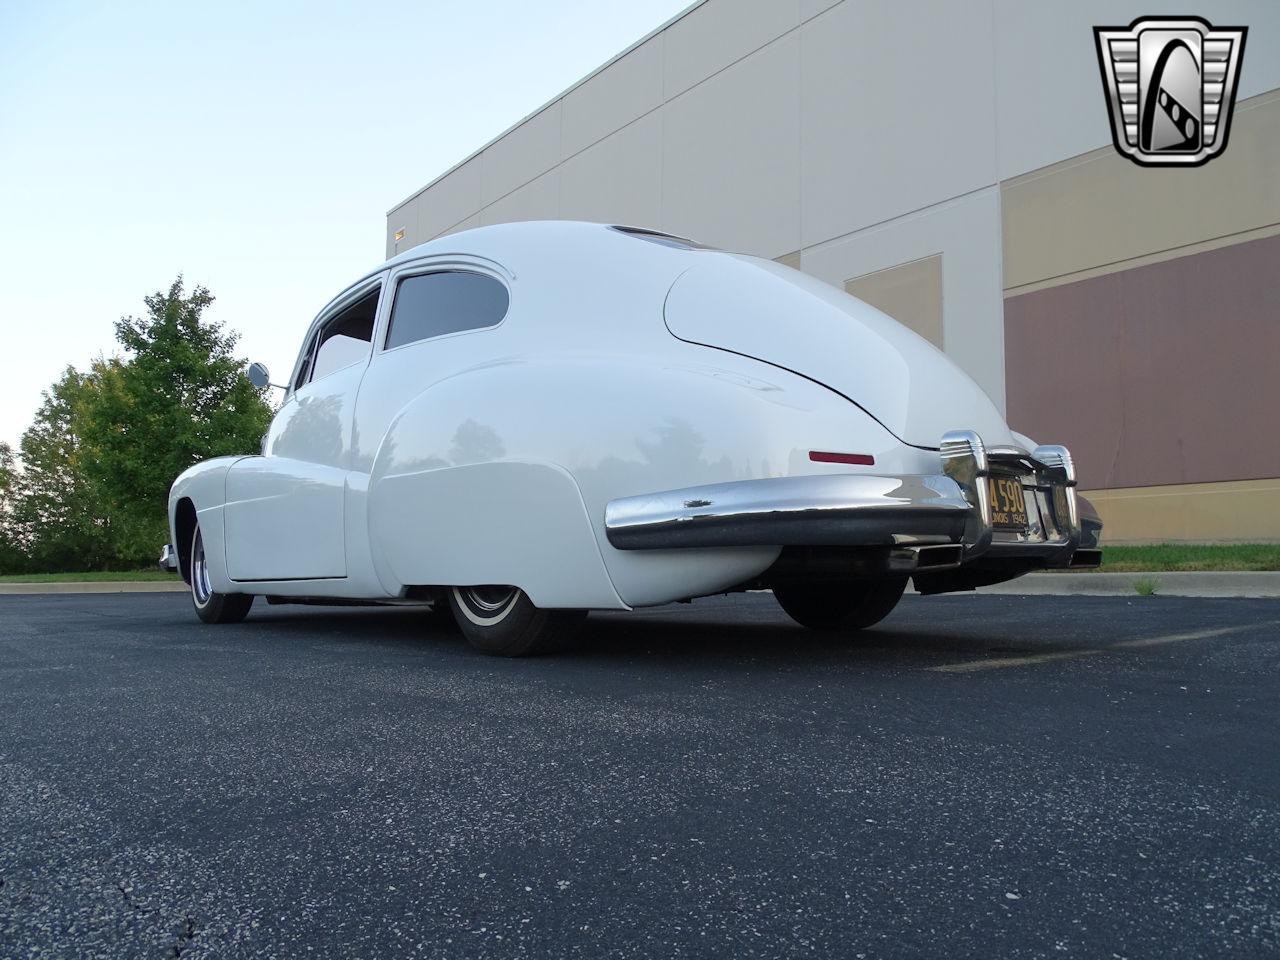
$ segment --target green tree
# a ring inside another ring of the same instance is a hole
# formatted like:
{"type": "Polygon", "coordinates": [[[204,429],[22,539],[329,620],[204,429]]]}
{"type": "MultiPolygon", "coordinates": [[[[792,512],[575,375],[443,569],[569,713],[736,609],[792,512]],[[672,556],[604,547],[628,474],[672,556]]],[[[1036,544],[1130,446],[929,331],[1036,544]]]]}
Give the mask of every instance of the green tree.
{"type": "Polygon", "coordinates": [[[97,492],[84,470],[84,452],[75,428],[76,410],[96,388],[94,377],[69,367],[44,395],[33,424],[24,432],[20,442],[22,469],[14,478],[9,516],[13,540],[23,556],[22,566],[35,570],[97,569],[109,564],[113,557],[111,524],[97,492]]]}
{"type": "Polygon", "coordinates": [[[146,316],[122,318],[116,325],[117,340],[127,353],[123,360],[98,360],[91,375],[95,389],[82,393],[74,409],[73,429],[83,447],[82,470],[114,524],[113,537],[119,561],[147,563],[165,538],[167,495],[174,478],[193,463],[212,457],[256,452],[272,415],[263,393],[249,382],[234,351],[238,335],[202,318],[214,297],[200,285],[187,294],[181,276],[168,288],[145,298],[146,316]]]}
{"type": "Polygon", "coordinates": [[[20,478],[16,463],[16,458],[11,446],[6,442],[0,442],[0,572],[17,572],[22,565],[23,554],[13,517],[13,509],[20,478]]]}
{"type": "Polygon", "coordinates": [[[203,286],[185,293],[181,276],[168,288],[144,299],[148,310],[144,318],[125,317],[116,324],[116,336],[126,355],[96,360],[86,374],[69,367],[44,395],[42,405],[20,443],[20,470],[9,447],[0,444],[0,570],[58,571],[132,567],[152,563],[167,535],[166,498],[173,479],[194,462],[216,456],[255,452],[272,416],[262,393],[250,384],[234,351],[237,336],[201,316],[214,299],[203,286]]]}

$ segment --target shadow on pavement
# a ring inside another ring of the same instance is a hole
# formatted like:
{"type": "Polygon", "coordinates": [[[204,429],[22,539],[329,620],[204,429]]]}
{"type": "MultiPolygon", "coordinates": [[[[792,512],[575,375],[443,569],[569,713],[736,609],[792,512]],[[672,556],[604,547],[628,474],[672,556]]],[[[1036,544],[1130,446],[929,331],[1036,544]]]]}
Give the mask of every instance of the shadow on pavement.
{"type": "MultiPolygon", "coordinates": [[[[832,663],[893,667],[925,666],[945,660],[1075,649],[1082,644],[1063,643],[1060,638],[1027,636],[1025,631],[997,623],[968,633],[916,623],[894,625],[895,616],[875,628],[843,634],[810,632],[793,624],[769,602],[719,602],[715,606],[675,605],[632,613],[601,612],[590,615],[575,646],[568,651],[526,662],[554,663],[644,659],[656,665],[756,661],[818,665],[832,663]]],[[[417,608],[394,609],[264,605],[235,629],[238,641],[252,640],[256,630],[264,642],[359,643],[446,656],[472,657],[492,665],[495,661],[472,650],[448,619],[417,608]]]]}

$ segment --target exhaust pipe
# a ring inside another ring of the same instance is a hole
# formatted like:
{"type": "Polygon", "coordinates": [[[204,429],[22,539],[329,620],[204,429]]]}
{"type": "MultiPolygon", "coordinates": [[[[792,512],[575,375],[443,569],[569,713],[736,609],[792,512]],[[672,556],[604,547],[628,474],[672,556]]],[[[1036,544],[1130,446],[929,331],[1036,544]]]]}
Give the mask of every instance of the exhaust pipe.
{"type": "Polygon", "coordinates": [[[891,549],[888,560],[888,567],[890,571],[897,573],[931,572],[959,567],[963,559],[964,548],[962,544],[946,544],[912,547],[900,547],[891,549]]]}

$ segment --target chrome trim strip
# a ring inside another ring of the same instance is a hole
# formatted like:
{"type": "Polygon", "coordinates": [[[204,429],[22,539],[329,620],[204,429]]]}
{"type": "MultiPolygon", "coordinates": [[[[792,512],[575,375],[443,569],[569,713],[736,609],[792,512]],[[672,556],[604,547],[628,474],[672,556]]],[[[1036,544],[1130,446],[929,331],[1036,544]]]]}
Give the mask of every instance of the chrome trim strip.
{"type": "Polygon", "coordinates": [[[958,485],[950,478],[936,475],[888,476],[857,474],[830,474],[800,477],[783,477],[722,483],[617,499],[606,506],[605,525],[608,540],[617,549],[654,549],[682,547],[828,545],[892,546],[907,539],[943,543],[960,543],[973,511],[958,485]]]}

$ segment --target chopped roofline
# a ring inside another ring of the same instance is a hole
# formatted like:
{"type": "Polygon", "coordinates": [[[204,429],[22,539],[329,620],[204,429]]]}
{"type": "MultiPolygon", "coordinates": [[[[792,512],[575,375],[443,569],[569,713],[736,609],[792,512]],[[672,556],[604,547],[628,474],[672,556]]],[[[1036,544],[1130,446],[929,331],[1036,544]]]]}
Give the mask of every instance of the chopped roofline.
{"type": "MultiPolygon", "coordinates": [[[[717,248],[707,247],[693,240],[653,229],[639,226],[557,219],[551,220],[517,221],[508,223],[490,224],[472,228],[425,241],[397,254],[368,270],[350,283],[323,305],[315,316],[323,315],[335,302],[340,300],[354,288],[391,267],[416,258],[415,251],[424,246],[451,238],[488,230],[513,227],[526,228],[549,224],[560,226],[569,225],[615,231],[634,236],[670,239],[691,249],[712,250],[717,248]]],[[[474,257],[478,254],[464,250],[432,252],[432,257],[450,252],[474,257]]]]}

